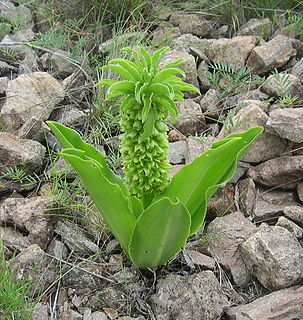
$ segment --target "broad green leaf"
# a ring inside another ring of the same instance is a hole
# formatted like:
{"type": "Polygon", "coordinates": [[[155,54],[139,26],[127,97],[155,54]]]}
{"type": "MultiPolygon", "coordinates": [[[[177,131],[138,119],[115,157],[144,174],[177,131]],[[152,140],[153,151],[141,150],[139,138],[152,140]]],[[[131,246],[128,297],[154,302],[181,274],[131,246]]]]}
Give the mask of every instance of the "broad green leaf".
{"type": "Polygon", "coordinates": [[[154,98],[154,101],[156,105],[160,105],[166,109],[172,116],[173,117],[173,121],[174,123],[177,119],[177,118],[179,111],[174,102],[174,101],[166,96],[158,96],[154,98]]]}
{"type": "Polygon", "coordinates": [[[91,197],[102,216],[106,224],[110,229],[119,243],[120,243],[123,249],[127,252],[130,238],[135,226],[136,218],[129,210],[128,201],[125,197],[119,185],[109,182],[102,173],[101,165],[95,161],[90,159],[85,156],[85,152],[77,149],[64,149],[62,152],[62,156],[68,161],[77,172],[91,197]]]}
{"type": "Polygon", "coordinates": [[[179,65],[183,64],[186,60],[183,58],[181,58],[173,62],[166,64],[164,68],[178,67],[179,65]]]}
{"type": "Polygon", "coordinates": [[[98,85],[108,86],[108,87],[112,85],[113,84],[118,82],[117,80],[105,79],[102,80],[95,84],[98,85]]]}
{"type": "Polygon", "coordinates": [[[110,99],[116,97],[126,94],[133,93],[135,89],[135,83],[131,81],[126,81],[126,80],[124,81],[120,81],[116,83],[115,83],[109,87],[106,97],[106,99],[110,99]]]}
{"type": "Polygon", "coordinates": [[[124,59],[119,58],[111,60],[110,59],[109,63],[115,63],[119,64],[124,68],[134,77],[136,81],[138,81],[140,80],[142,75],[141,76],[139,68],[136,65],[136,64],[131,61],[124,59]]]}
{"type": "Polygon", "coordinates": [[[186,243],[187,238],[189,235],[191,221],[189,213],[185,206],[180,202],[173,203],[170,199],[165,197],[155,202],[147,208],[137,220],[131,239],[129,247],[129,255],[134,264],[140,268],[155,268],[168,262],[186,243]]]}
{"type": "Polygon", "coordinates": [[[154,84],[150,84],[148,90],[154,94],[154,97],[159,96],[165,96],[169,97],[171,96],[171,92],[169,88],[166,84],[158,83],[152,83],[154,84]]]}
{"type": "Polygon", "coordinates": [[[159,65],[159,63],[165,51],[166,51],[170,48],[168,47],[164,47],[154,52],[153,56],[152,54],[152,59],[151,63],[154,69],[154,70],[158,70],[157,69],[159,65]]]}
{"type": "Polygon", "coordinates": [[[151,106],[153,93],[149,94],[147,94],[143,95],[142,100],[143,100],[142,117],[142,123],[144,123],[149,113],[151,106]]]}
{"type": "Polygon", "coordinates": [[[149,69],[150,71],[151,63],[151,55],[142,47],[140,47],[140,55],[142,59],[141,59],[148,71],[149,69]]]}
{"type": "Polygon", "coordinates": [[[204,220],[207,203],[208,199],[212,196],[219,186],[227,182],[233,175],[235,171],[237,162],[244,152],[255,139],[264,129],[261,127],[254,127],[242,133],[232,135],[214,145],[212,149],[208,150],[198,157],[191,163],[183,167],[179,172],[175,174],[171,182],[161,194],[156,196],[154,200],[155,201],[164,197],[168,197],[173,201],[179,200],[186,206],[190,213],[192,221],[191,230],[191,234],[196,232],[204,220]]]}
{"type": "Polygon", "coordinates": [[[155,109],[156,108],[151,108],[146,119],[144,123],[143,130],[144,130],[141,136],[140,135],[140,140],[142,141],[149,137],[153,132],[154,130],[155,124],[157,117],[157,113],[155,109]]]}
{"type": "Polygon", "coordinates": [[[132,81],[136,81],[136,78],[126,69],[120,65],[117,65],[109,64],[100,68],[103,69],[109,69],[116,72],[121,76],[127,80],[132,81]]]}
{"type": "Polygon", "coordinates": [[[108,166],[102,153],[97,150],[92,146],[84,142],[81,137],[76,131],[69,128],[59,123],[51,121],[47,121],[47,123],[56,137],[63,147],[64,149],[71,148],[77,149],[85,152],[85,156],[92,159],[96,161],[100,164],[100,169],[103,176],[111,183],[119,185],[125,197],[129,198],[130,211],[132,209],[132,201],[131,203],[129,192],[125,184],[121,178],[112,172],[108,166]]]}
{"type": "Polygon", "coordinates": [[[163,81],[170,76],[175,74],[179,74],[185,78],[186,77],[185,72],[178,68],[168,68],[160,71],[156,74],[152,81],[152,83],[162,82],[163,81]]]}

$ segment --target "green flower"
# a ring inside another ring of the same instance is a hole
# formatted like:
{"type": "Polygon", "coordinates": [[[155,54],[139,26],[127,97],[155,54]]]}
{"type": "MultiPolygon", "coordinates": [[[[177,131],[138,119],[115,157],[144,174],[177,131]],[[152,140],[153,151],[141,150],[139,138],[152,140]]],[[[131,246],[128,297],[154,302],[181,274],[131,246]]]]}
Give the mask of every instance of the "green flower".
{"type": "Polygon", "coordinates": [[[177,75],[185,77],[185,73],[177,67],[186,60],[181,59],[168,64],[159,71],[159,64],[164,52],[170,48],[166,47],[158,50],[152,56],[142,47],[138,51],[128,48],[122,49],[133,54],[134,61],[123,59],[114,59],[101,69],[108,68],[118,73],[124,80],[116,81],[107,79],[100,81],[98,85],[109,86],[106,98],[110,99],[115,97],[124,96],[121,102],[121,128],[124,133],[121,142],[121,149],[125,179],[131,194],[141,197],[161,192],[169,182],[168,173],[171,167],[167,159],[168,147],[167,133],[168,128],[165,122],[170,114],[175,122],[178,115],[178,110],[174,101],[184,101],[183,91],[193,91],[199,93],[197,88],[182,81],[177,75]]]}

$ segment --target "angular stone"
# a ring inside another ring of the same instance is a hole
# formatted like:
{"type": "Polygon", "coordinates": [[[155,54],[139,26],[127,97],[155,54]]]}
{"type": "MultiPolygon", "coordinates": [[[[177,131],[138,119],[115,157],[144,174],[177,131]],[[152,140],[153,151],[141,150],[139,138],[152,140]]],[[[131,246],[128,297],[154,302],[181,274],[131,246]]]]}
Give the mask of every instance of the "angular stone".
{"type": "Polygon", "coordinates": [[[179,24],[178,24],[181,34],[192,34],[198,37],[207,37],[211,32],[213,28],[213,22],[206,20],[203,14],[185,14],[179,24]]]}
{"type": "Polygon", "coordinates": [[[300,201],[303,202],[303,182],[299,182],[297,185],[297,194],[300,201]]]}
{"type": "Polygon", "coordinates": [[[222,112],[222,108],[220,94],[219,90],[211,89],[209,89],[203,97],[200,102],[201,109],[203,110],[206,115],[212,118],[217,118],[220,114],[222,112]]]}
{"type": "Polygon", "coordinates": [[[278,226],[283,227],[289,231],[294,234],[297,239],[302,239],[303,235],[303,229],[293,222],[288,219],[284,217],[279,217],[277,224],[276,222],[276,226],[278,226]]]}
{"type": "Polygon", "coordinates": [[[171,164],[181,164],[185,162],[185,160],[187,152],[187,145],[186,141],[182,140],[183,141],[178,141],[170,143],[169,144],[169,152],[168,159],[171,164]]]}
{"type": "Polygon", "coordinates": [[[6,93],[6,101],[1,110],[0,117],[1,121],[8,131],[14,131],[20,128],[23,124],[27,120],[33,117],[42,121],[47,120],[49,116],[54,109],[57,103],[62,99],[63,93],[62,85],[54,78],[50,75],[44,72],[33,72],[35,73],[23,74],[13,80],[9,81],[6,93]]]}
{"type": "Polygon", "coordinates": [[[254,181],[250,178],[245,178],[247,179],[240,180],[237,186],[237,190],[238,192],[237,196],[239,204],[240,211],[244,213],[244,215],[247,217],[252,215],[254,211],[256,196],[256,190],[254,181]]]}
{"type": "Polygon", "coordinates": [[[201,89],[204,90],[210,89],[212,85],[211,84],[208,78],[209,71],[207,62],[205,61],[201,61],[198,66],[197,71],[198,76],[201,89]]]}
{"type": "Polygon", "coordinates": [[[200,155],[207,150],[211,148],[211,145],[214,140],[214,138],[212,137],[207,137],[203,139],[199,140],[197,140],[191,137],[188,137],[186,141],[187,141],[188,150],[187,155],[185,160],[186,164],[191,163],[196,157],[200,155]]]}
{"type": "Polygon", "coordinates": [[[300,79],[300,81],[303,81],[303,58],[301,58],[293,67],[291,73],[300,79]]]}
{"type": "Polygon", "coordinates": [[[266,161],[255,167],[248,170],[247,175],[253,179],[256,182],[268,187],[278,187],[281,189],[296,189],[297,181],[303,176],[303,156],[285,156],[279,157],[266,161]]]}
{"type": "Polygon", "coordinates": [[[284,214],[293,221],[303,228],[303,207],[298,205],[295,205],[291,206],[286,206],[283,210],[284,214]]]}
{"type": "Polygon", "coordinates": [[[276,291],[255,300],[249,304],[232,307],[227,310],[228,320],[253,320],[251,319],[265,320],[269,319],[276,320],[284,320],[289,319],[296,320],[303,319],[303,286],[294,286],[289,288],[276,291]]]}
{"type": "Polygon", "coordinates": [[[69,106],[63,106],[65,107],[59,109],[55,120],[64,125],[69,127],[76,128],[83,128],[84,124],[87,119],[87,114],[81,110],[72,105],[67,105],[69,106]]]}
{"type": "Polygon", "coordinates": [[[191,269],[195,269],[195,265],[197,265],[205,269],[215,270],[214,269],[216,264],[214,259],[208,256],[197,251],[188,249],[184,249],[183,251],[183,255],[185,259],[185,260],[190,267],[191,269]]]}
{"type": "Polygon", "coordinates": [[[303,108],[281,108],[277,109],[273,109],[269,114],[269,118],[265,125],[278,135],[279,137],[287,139],[291,141],[299,143],[303,142],[303,108]]]}
{"type": "Polygon", "coordinates": [[[285,206],[292,206],[297,204],[294,194],[291,192],[287,192],[279,190],[273,190],[269,191],[259,190],[256,197],[255,202],[254,210],[252,216],[254,222],[271,222],[277,220],[278,217],[284,214],[285,206]]]}
{"type": "Polygon", "coordinates": [[[94,243],[84,235],[83,231],[75,224],[71,222],[67,221],[58,221],[55,227],[55,232],[61,236],[63,242],[72,250],[76,252],[81,253],[90,254],[99,252],[100,248],[94,243]]]}
{"type": "Polygon", "coordinates": [[[296,51],[293,47],[291,39],[283,35],[279,35],[274,38],[268,42],[263,45],[255,47],[252,51],[250,55],[247,60],[246,65],[253,68],[254,73],[259,74],[263,74],[280,67],[284,66],[290,59],[296,55],[296,51]]]}
{"type": "Polygon", "coordinates": [[[303,279],[303,266],[302,262],[303,256],[303,248],[293,234],[284,228],[277,226],[273,226],[267,227],[263,226],[258,228],[258,230],[247,239],[241,243],[240,248],[241,254],[245,263],[252,275],[254,275],[264,287],[272,291],[282,289],[300,283],[303,279]]]}
{"type": "Polygon", "coordinates": [[[43,303],[39,303],[35,305],[35,309],[31,316],[31,320],[47,320],[49,319],[48,314],[48,305],[43,303]]]}
{"type": "Polygon", "coordinates": [[[4,245],[13,251],[17,250],[20,251],[28,247],[32,244],[27,237],[26,237],[20,232],[12,228],[7,226],[3,227],[0,226],[0,237],[4,243],[4,245]]]}
{"type": "Polygon", "coordinates": [[[237,286],[244,286],[250,281],[250,275],[243,261],[239,251],[239,245],[252,233],[257,229],[254,224],[244,217],[243,213],[239,212],[235,212],[233,213],[222,217],[218,217],[210,223],[207,229],[207,234],[210,239],[208,243],[208,250],[212,256],[214,258],[230,273],[234,281],[237,286]]]}
{"type": "Polygon", "coordinates": [[[241,67],[245,66],[246,61],[248,57],[256,45],[256,36],[238,36],[231,39],[223,38],[215,40],[207,46],[206,52],[208,57],[212,62],[219,63],[223,62],[228,64],[234,68],[235,70],[239,70],[241,67]]]}
{"type": "Polygon", "coordinates": [[[240,28],[237,33],[237,36],[241,36],[254,35],[258,36],[264,39],[269,37],[271,35],[272,31],[273,25],[272,21],[268,18],[261,19],[253,18],[240,27],[240,28]]]}
{"type": "Polygon", "coordinates": [[[22,232],[27,235],[26,239],[32,244],[37,244],[45,250],[52,237],[53,232],[53,228],[56,218],[54,215],[57,211],[53,207],[52,201],[55,200],[51,197],[37,197],[33,198],[8,198],[2,201],[0,208],[0,223],[5,224],[13,225],[22,232]]]}
{"type": "Polygon", "coordinates": [[[22,169],[29,174],[37,173],[41,171],[43,167],[44,160],[44,156],[46,152],[46,148],[38,142],[26,139],[20,139],[13,134],[4,132],[0,132],[0,168],[1,166],[0,172],[5,172],[5,169],[15,167],[22,169]]]}
{"type": "MultiPolygon", "coordinates": [[[[253,142],[253,143],[241,158],[242,161],[256,163],[264,161],[278,156],[282,154],[285,150],[287,145],[286,141],[277,136],[272,134],[266,130],[253,142]]],[[[267,114],[262,110],[262,102],[255,100],[257,101],[247,101],[247,105],[240,110],[232,119],[233,123],[237,125],[230,129],[225,129],[223,128],[217,138],[218,140],[223,138],[231,133],[236,133],[241,132],[250,128],[254,126],[263,126],[267,123],[268,118],[267,114]]]]}
{"type": "Polygon", "coordinates": [[[298,96],[296,97],[301,97],[303,93],[303,88],[299,78],[292,74],[280,73],[278,74],[270,75],[262,86],[261,90],[271,96],[274,96],[279,97],[287,94],[293,97],[298,96]],[[287,85],[284,84],[287,83],[287,85]]]}
{"type": "Polygon", "coordinates": [[[161,23],[152,34],[153,43],[154,42],[159,43],[179,37],[182,34],[177,26],[173,26],[173,24],[169,23],[161,23]]]}
{"type": "Polygon", "coordinates": [[[243,101],[248,100],[264,100],[269,98],[269,95],[259,90],[261,89],[254,89],[256,90],[251,90],[247,92],[241,93],[238,94],[230,97],[227,97],[224,102],[224,106],[227,107],[232,107],[236,106],[243,101]]]}
{"type": "Polygon", "coordinates": [[[214,320],[217,316],[219,319],[225,308],[229,306],[229,302],[226,296],[222,292],[222,288],[212,271],[203,271],[196,274],[186,276],[174,275],[170,274],[164,278],[158,280],[157,287],[157,292],[150,299],[151,306],[158,320],[168,320],[172,319],[176,320],[193,319],[214,320]]]}
{"type": "Polygon", "coordinates": [[[190,98],[185,101],[181,101],[175,102],[179,110],[179,114],[177,122],[174,125],[175,128],[180,131],[183,135],[187,136],[189,135],[193,135],[204,130],[206,126],[205,119],[201,110],[200,105],[190,98]]]}
{"type": "Polygon", "coordinates": [[[57,271],[54,263],[36,243],[23,250],[15,257],[12,260],[14,268],[17,272],[16,278],[20,280],[30,278],[35,285],[31,291],[31,296],[39,295],[55,281],[57,276],[57,271]]]}

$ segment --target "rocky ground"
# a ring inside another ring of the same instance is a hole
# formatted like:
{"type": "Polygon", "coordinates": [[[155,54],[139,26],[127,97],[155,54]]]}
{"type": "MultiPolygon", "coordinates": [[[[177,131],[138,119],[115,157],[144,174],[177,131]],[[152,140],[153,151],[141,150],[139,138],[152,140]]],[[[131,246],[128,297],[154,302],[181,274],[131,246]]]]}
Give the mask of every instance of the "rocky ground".
{"type": "MultiPolygon", "coordinates": [[[[206,231],[192,238],[182,252],[167,265],[153,272],[136,269],[131,265],[107,230],[100,231],[100,222],[93,223],[83,217],[82,206],[61,207],[53,190],[54,181],[35,178],[55,167],[58,176],[62,171],[67,182],[78,184],[75,175],[62,160],[50,164],[49,158],[50,150],[58,151],[58,145],[43,121],[51,119],[82,131],[90,114],[89,99],[91,85],[84,69],[63,51],[48,51],[24,44],[34,39],[35,23],[31,11],[25,6],[16,6],[8,1],[0,1],[1,15],[21,15],[25,17],[20,30],[2,35],[0,46],[0,120],[2,131],[0,135],[0,235],[4,242],[7,260],[16,252],[14,263],[21,277],[31,277],[36,284],[31,293],[33,298],[43,294],[33,315],[34,320],[60,319],[65,320],[141,320],[145,319],[168,320],[252,320],[274,319],[278,320],[303,319],[303,137],[303,43],[293,35],[286,34],[283,28],[274,30],[270,19],[254,19],[247,22],[232,38],[228,38],[226,26],[217,27],[199,14],[164,13],[153,33],[154,42],[172,36],[171,49],[165,55],[164,63],[180,58],[187,59],[182,67],[187,75],[186,81],[201,89],[202,96],[188,94],[186,102],[177,102],[181,116],[169,133],[170,145],[170,159],[174,172],[210,147],[211,143],[233,132],[239,132],[256,125],[263,126],[265,130],[240,161],[238,169],[232,180],[218,191],[209,202],[206,231]]],[[[100,148],[108,152],[117,139],[112,138],[100,148]]],[[[110,48],[111,40],[99,46],[104,55],[110,48]]],[[[82,203],[89,202],[84,194],[82,203]]]]}

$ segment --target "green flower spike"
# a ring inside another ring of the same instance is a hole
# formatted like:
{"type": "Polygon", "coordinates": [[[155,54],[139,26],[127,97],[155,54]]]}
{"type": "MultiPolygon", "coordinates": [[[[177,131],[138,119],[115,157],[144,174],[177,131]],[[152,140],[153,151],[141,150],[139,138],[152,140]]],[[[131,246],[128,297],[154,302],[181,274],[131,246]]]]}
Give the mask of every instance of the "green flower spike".
{"type": "Polygon", "coordinates": [[[118,73],[123,79],[122,81],[104,80],[100,81],[98,85],[110,86],[105,98],[109,99],[120,96],[124,96],[121,103],[121,128],[124,133],[121,142],[121,149],[125,179],[131,194],[140,197],[148,197],[160,192],[164,189],[169,181],[168,174],[171,167],[167,159],[168,147],[167,133],[168,128],[165,122],[170,114],[175,122],[178,115],[178,110],[174,101],[184,101],[184,94],[180,91],[192,91],[200,93],[197,88],[182,81],[177,75],[185,77],[185,73],[177,67],[186,60],[180,59],[167,65],[159,71],[159,63],[163,55],[162,54],[170,48],[166,47],[158,50],[151,56],[143,47],[136,51],[129,48],[121,49],[133,54],[134,61],[123,59],[114,59],[101,69],[110,69],[118,73]]]}

